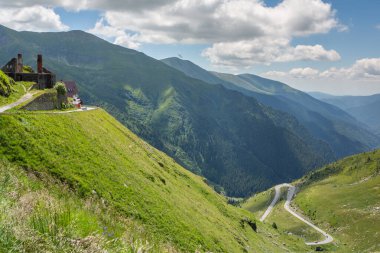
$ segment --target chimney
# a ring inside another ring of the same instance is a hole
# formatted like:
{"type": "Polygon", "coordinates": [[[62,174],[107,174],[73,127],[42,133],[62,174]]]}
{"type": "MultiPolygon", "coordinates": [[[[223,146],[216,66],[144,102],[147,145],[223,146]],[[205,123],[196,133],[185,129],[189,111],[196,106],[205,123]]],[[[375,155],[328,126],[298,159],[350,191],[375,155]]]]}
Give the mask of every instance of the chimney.
{"type": "Polygon", "coordinates": [[[43,64],[42,55],[40,54],[38,54],[37,63],[37,71],[38,73],[42,73],[43,71],[43,64]]]}
{"type": "Polygon", "coordinates": [[[15,72],[22,73],[23,71],[23,63],[22,54],[19,53],[17,56],[17,71],[15,72]]]}

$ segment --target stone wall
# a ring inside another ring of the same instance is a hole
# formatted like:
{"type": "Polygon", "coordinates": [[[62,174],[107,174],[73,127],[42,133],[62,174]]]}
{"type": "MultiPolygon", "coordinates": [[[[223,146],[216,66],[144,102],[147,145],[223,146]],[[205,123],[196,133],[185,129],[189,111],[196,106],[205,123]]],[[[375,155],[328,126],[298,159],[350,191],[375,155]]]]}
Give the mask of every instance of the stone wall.
{"type": "Polygon", "coordinates": [[[50,93],[45,93],[36,98],[32,101],[26,105],[22,107],[22,109],[30,111],[34,111],[51,110],[59,109],[60,107],[60,103],[58,103],[57,94],[54,92],[48,92],[50,93]]]}

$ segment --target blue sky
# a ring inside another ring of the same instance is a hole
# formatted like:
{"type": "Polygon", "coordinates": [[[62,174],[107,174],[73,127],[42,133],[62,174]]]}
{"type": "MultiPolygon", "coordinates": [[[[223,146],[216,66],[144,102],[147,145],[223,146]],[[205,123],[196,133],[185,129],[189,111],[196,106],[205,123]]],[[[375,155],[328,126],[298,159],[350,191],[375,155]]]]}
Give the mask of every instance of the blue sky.
{"type": "Polygon", "coordinates": [[[115,0],[111,1],[99,0],[90,1],[80,0],[73,1],[53,0],[16,0],[11,3],[0,3],[0,23],[16,30],[49,31],[84,30],[92,33],[113,43],[138,50],[158,59],[176,56],[180,56],[210,70],[234,73],[251,73],[286,82],[292,86],[305,91],[319,91],[335,94],[367,94],[380,93],[380,14],[380,1],[372,0],[231,0],[163,0],[151,1],[115,0]]]}

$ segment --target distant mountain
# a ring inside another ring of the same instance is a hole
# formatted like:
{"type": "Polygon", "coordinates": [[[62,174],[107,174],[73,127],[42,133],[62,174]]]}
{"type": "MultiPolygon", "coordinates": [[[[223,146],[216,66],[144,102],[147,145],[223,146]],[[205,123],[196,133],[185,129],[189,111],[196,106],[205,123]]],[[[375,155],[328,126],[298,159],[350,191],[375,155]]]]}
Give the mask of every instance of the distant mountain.
{"type": "Polygon", "coordinates": [[[161,60],[166,64],[181,71],[191,77],[213,84],[220,84],[229,89],[235,90],[247,95],[255,98],[262,103],[278,110],[286,112],[296,117],[300,123],[304,125],[314,137],[322,140],[328,143],[335,153],[337,157],[341,157],[361,152],[377,147],[380,143],[379,138],[370,132],[366,126],[339,108],[324,102],[320,101],[305,93],[298,90],[294,89],[283,83],[248,74],[236,75],[221,73],[209,72],[190,62],[175,58],[169,58],[161,60]]]}
{"type": "Polygon", "coordinates": [[[321,92],[308,92],[306,93],[313,97],[319,100],[324,99],[336,97],[333,95],[321,92]]]}
{"type": "Polygon", "coordinates": [[[340,108],[371,128],[379,137],[380,135],[380,94],[376,94],[369,96],[329,96],[319,97],[319,99],[327,103],[331,104],[340,108]]]}
{"type": "MultiPolygon", "coordinates": [[[[0,26],[0,62],[5,62],[20,52],[24,54],[24,63],[34,66],[36,53],[43,53],[44,64],[57,74],[57,79],[76,80],[80,87],[80,92],[85,101],[103,106],[113,115],[130,129],[154,146],[170,155],[183,166],[192,171],[203,175],[212,183],[223,187],[228,195],[245,196],[280,182],[287,181],[335,158],[327,144],[312,137],[309,133],[294,117],[258,103],[256,99],[218,85],[214,85],[189,77],[159,61],[133,50],[114,45],[87,33],[78,31],[51,33],[18,32],[0,26]]],[[[361,147],[361,142],[355,145],[361,147]]]]}

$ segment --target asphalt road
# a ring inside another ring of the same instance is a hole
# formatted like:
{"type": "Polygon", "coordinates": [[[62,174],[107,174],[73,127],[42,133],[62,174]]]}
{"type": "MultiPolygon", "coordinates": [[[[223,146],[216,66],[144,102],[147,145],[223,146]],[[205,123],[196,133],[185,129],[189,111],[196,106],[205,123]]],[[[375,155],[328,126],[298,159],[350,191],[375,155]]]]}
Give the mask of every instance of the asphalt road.
{"type": "Polygon", "coordinates": [[[293,199],[295,192],[295,187],[289,184],[285,183],[286,184],[282,184],[275,186],[275,195],[270,205],[269,205],[267,209],[260,219],[260,221],[264,221],[271,212],[273,208],[278,201],[281,194],[281,188],[286,187],[290,188],[288,190],[286,202],[285,201],[284,207],[287,211],[295,217],[308,225],[323,235],[325,239],[321,241],[310,242],[306,242],[306,244],[311,246],[327,244],[332,242],[333,241],[333,237],[301,216],[301,215],[297,213],[291,208],[290,204],[292,199],[293,199]]]}

